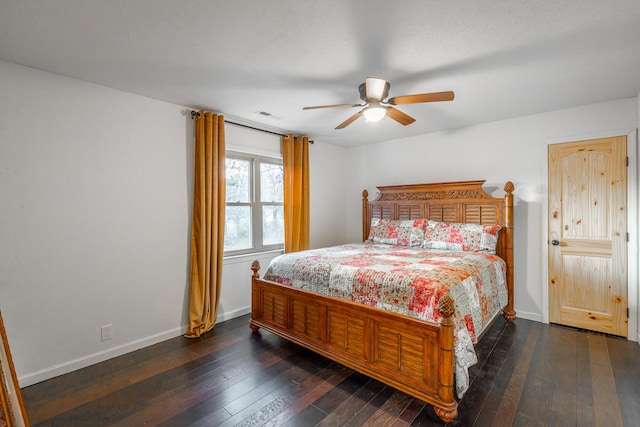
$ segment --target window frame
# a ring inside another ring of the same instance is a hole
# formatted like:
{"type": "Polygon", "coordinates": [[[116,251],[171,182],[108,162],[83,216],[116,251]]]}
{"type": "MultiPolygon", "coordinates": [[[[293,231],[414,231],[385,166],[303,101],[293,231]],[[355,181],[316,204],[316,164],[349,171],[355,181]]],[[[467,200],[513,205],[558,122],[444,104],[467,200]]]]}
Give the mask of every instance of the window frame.
{"type": "MultiPolygon", "coordinates": [[[[262,163],[273,164],[283,166],[282,158],[250,153],[231,151],[226,151],[226,159],[236,159],[250,162],[249,181],[250,179],[249,198],[250,202],[233,202],[225,201],[225,209],[228,206],[249,206],[251,209],[251,224],[252,228],[251,237],[251,248],[235,250],[224,250],[224,257],[230,257],[248,254],[284,250],[284,232],[282,244],[263,245],[263,206],[282,206],[284,210],[284,200],[281,202],[265,202],[261,201],[261,180],[260,167],[262,163]]],[[[225,222],[227,217],[225,210],[225,222]]]]}

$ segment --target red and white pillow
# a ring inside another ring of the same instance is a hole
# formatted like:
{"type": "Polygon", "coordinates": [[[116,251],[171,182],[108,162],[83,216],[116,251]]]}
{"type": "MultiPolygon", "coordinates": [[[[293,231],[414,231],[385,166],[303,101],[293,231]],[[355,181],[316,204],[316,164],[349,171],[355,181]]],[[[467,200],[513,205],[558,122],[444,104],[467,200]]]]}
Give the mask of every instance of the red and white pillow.
{"type": "Polygon", "coordinates": [[[426,219],[408,220],[397,220],[373,218],[370,229],[369,242],[407,246],[422,246],[428,222],[426,219]]]}
{"type": "Polygon", "coordinates": [[[423,246],[424,248],[463,251],[483,252],[495,254],[498,238],[498,234],[501,227],[498,225],[487,225],[464,223],[459,223],[439,222],[430,220],[425,231],[423,246]]]}

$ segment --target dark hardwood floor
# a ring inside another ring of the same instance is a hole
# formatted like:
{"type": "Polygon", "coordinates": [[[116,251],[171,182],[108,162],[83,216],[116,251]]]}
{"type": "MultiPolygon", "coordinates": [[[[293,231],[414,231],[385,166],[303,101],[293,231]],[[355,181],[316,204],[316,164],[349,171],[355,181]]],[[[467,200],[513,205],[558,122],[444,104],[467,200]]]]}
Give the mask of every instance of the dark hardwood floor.
{"type": "MultiPolygon", "coordinates": [[[[248,327],[249,316],[243,316],[220,324],[200,339],[177,338],[71,373],[22,389],[29,419],[34,426],[327,426],[442,426],[431,406],[266,332],[254,336],[248,327]]],[[[450,426],[640,426],[640,346],[624,339],[519,319],[509,325],[499,318],[477,346],[479,363],[471,369],[471,387],[459,404],[459,416],[450,426]]]]}

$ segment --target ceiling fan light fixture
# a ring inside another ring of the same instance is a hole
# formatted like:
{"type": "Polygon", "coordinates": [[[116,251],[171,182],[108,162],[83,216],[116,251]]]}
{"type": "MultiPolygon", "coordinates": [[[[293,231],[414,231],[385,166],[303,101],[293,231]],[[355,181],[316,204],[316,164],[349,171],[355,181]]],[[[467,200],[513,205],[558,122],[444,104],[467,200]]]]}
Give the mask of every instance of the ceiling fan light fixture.
{"type": "Polygon", "coordinates": [[[386,108],[377,103],[368,107],[363,110],[363,115],[366,122],[377,122],[384,118],[387,112],[386,108]]]}
{"type": "Polygon", "coordinates": [[[384,118],[386,114],[386,109],[382,107],[371,107],[364,110],[363,113],[366,122],[377,122],[384,118]]]}

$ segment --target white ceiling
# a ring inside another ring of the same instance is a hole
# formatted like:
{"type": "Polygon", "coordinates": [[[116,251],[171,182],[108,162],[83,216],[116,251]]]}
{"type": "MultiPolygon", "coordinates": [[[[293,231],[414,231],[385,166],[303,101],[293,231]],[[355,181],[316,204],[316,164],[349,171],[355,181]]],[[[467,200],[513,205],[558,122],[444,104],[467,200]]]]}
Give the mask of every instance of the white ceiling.
{"type": "Polygon", "coordinates": [[[0,0],[0,59],[192,108],[203,108],[224,114],[227,118],[264,128],[306,134],[317,140],[347,146],[393,139],[592,103],[637,96],[640,91],[640,0],[407,0],[397,1],[373,0],[263,0],[203,1],[153,0],[106,1],[100,0],[0,0]],[[390,96],[451,90],[457,95],[453,102],[406,105],[397,107],[417,120],[406,128],[388,118],[378,123],[366,123],[362,118],[341,131],[333,128],[359,109],[344,108],[303,111],[304,106],[340,103],[359,103],[358,85],[368,76],[383,78],[391,82],[390,96]],[[272,117],[259,116],[258,111],[272,113],[272,117]]]}

